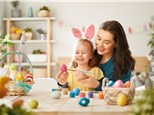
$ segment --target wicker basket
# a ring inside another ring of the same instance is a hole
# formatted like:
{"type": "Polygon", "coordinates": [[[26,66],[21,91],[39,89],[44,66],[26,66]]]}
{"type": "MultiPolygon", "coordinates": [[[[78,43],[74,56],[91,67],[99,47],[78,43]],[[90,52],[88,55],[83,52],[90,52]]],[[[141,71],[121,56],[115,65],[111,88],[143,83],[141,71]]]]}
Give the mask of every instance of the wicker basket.
{"type": "Polygon", "coordinates": [[[112,105],[117,104],[117,96],[121,93],[125,94],[127,97],[127,104],[130,104],[131,103],[133,99],[135,94],[135,90],[133,90],[130,88],[114,88],[106,87],[103,89],[104,95],[104,99],[106,103],[112,105]]]}
{"type": "MultiPolygon", "coordinates": [[[[27,94],[32,87],[31,87],[34,83],[34,81],[29,82],[25,82],[13,81],[9,81],[6,85],[6,86],[8,90],[7,95],[12,96],[19,96],[27,94]]],[[[8,52],[6,53],[1,56],[0,55],[0,59],[10,54],[13,54],[22,55],[26,60],[29,64],[30,68],[30,73],[33,74],[33,69],[31,63],[29,59],[25,54],[18,52],[8,52]]]]}
{"type": "Polygon", "coordinates": [[[103,85],[102,89],[104,94],[104,100],[107,104],[112,105],[116,105],[117,103],[117,98],[120,93],[122,93],[126,95],[127,97],[127,104],[126,102],[127,105],[131,103],[132,103],[133,99],[134,99],[135,91],[135,80],[133,79],[131,79],[131,84],[130,88],[119,88],[105,87],[105,83],[109,81],[106,77],[104,80],[103,78],[103,85]]]}

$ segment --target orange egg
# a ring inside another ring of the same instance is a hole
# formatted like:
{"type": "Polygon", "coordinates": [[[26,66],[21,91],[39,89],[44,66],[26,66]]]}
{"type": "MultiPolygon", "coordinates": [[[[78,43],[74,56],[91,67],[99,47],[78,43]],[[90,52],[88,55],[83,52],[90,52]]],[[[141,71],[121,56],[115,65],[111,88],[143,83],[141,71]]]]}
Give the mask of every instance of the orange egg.
{"type": "Polygon", "coordinates": [[[130,88],[131,84],[131,83],[132,82],[128,81],[124,83],[123,87],[126,88],[130,88]]]}

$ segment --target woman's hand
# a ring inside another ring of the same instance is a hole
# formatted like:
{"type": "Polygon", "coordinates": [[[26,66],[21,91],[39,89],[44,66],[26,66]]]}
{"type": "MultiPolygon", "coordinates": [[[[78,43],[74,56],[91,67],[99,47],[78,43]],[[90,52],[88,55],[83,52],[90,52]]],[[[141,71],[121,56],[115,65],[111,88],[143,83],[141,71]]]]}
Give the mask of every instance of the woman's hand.
{"type": "Polygon", "coordinates": [[[59,71],[56,75],[55,79],[56,79],[57,82],[61,85],[65,85],[67,83],[68,73],[69,72],[65,72],[59,71]]]}
{"type": "Polygon", "coordinates": [[[79,82],[83,85],[88,87],[91,88],[95,88],[99,86],[99,81],[91,76],[89,75],[84,74],[86,73],[80,72],[77,71],[76,74],[78,74],[78,78],[77,76],[78,82],[79,82]]]}

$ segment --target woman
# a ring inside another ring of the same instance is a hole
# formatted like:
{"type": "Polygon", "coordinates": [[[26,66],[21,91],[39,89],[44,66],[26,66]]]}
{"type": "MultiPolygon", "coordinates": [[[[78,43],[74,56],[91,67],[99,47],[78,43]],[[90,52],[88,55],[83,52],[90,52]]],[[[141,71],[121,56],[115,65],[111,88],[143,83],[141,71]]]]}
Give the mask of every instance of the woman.
{"type": "MultiPolygon", "coordinates": [[[[135,62],[131,54],[124,30],[122,26],[118,21],[113,20],[111,21],[107,21],[101,25],[98,32],[96,36],[96,49],[94,53],[97,60],[97,62],[100,68],[103,72],[105,77],[115,82],[116,80],[120,79],[124,82],[130,80],[131,76],[131,72],[134,68],[135,62]]],[[[85,76],[87,77],[81,77],[83,76],[78,77],[78,81],[82,84],[90,88],[96,88],[94,89],[100,91],[102,86],[102,80],[103,78],[98,81],[90,76],[88,75],[85,76]]],[[[58,73],[56,77],[57,81],[65,81],[65,74],[67,73],[58,73]]]]}

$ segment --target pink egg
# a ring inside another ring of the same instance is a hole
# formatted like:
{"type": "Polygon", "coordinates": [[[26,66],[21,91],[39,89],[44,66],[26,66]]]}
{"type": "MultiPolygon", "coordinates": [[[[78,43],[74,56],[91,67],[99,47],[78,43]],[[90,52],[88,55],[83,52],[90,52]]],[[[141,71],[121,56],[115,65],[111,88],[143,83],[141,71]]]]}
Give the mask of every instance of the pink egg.
{"type": "Polygon", "coordinates": [[[113,87],[116,88],[122,88],[123,86],[123,82],[121,80],[117,80],[114,84],[113,87]]]}
{"type": "Polygon", "coordinates": [[[66,72],[67,70],[67,66],[64,64],[62,64],[60,68],[60,69],[62,72],[66,72]]]}

